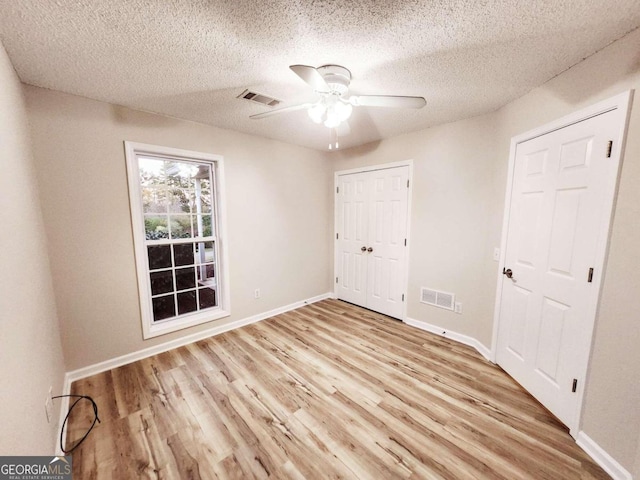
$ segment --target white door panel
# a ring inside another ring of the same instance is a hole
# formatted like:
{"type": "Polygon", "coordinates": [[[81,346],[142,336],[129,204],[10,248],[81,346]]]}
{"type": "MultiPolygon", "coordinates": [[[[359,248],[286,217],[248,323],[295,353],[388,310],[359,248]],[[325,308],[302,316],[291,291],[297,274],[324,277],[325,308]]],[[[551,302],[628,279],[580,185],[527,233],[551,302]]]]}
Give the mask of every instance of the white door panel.
{"type": "Polygon", "coordinates": [[[366,307],[397,318],[402,318],[403,304],[401,287],[404,281],[405,269],[400,267],[405,264],[405,250],[404,239],[406,238],[408,193],[407,183],[408,177],[408,167],[397,168],[370,172],[372,190],[370,194],[370,212],[369,245],[373,250],[370,254],[368,262],[373,274],[369,276],[369,293],[366,307]]]}
{"type": "Polygon", "coordinates": [[[337,293],[339,298],[397,318],[403,318],[403,289],[406,273],[406,248],[408,200],[408,182],[409,168],[404,166],[352,174],[340,175],[338,181],[337,212],[339,216],[338,224],[337,256],[344,259],[337,262],[338,286],[337,293]]]}
{"type": "Polygon", "coordinates": [[[340,194],[339,213],[341,238],[340,243],[339,255],[341,259],[339,281],[338,285],[339,297],[356,304],[366,301],[366,263],[365,252],[361,252],[361,247],[365,245],[366,237],[368,233],[367,198],[365,179],[351,176],[341,177],[339,187],[340,194]]]}
{"type": "Polygon", "coordinates": [[[607,158],[607,143],[615,137],[619,127],[612,119],[613,112],[608,112],[518,144],[516,150],[504,267],[513,270],[513,279],[503,277],[497,348],[497,362],[561,420],[569,425],[577,408],[576,395],[572,392],[573,380],[579,376],[580,362],[586,362],[590,346],[590,336],[585,335],[585,319],[596,291],[588,280],[589,272],[596,259],[600,227],[606,214],[607,196],[613,196],[611,178],[617,174],[617,165],[607,158]]]}

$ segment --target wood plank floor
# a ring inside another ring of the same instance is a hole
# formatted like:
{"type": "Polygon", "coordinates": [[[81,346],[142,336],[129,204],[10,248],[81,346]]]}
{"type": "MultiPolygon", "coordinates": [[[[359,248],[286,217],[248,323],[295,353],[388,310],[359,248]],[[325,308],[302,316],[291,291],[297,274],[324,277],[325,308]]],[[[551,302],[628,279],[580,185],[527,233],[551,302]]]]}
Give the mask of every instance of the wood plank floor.
{"type": "MultiPolygon", "coordinates": [[[[498,367],[488,362],[470,348],[411,327],[390,318],[335,300],[327,300],[73,383],[72,393],[92,396],[98,404],[100,421],[86,440],[73,454],[74,479],[131,479],[250,479],[318,479],[333,478],[356,479],[603,479],[610,478],[574,442],[564,427],[498,367]]],[[[90,403],[83,400],[71,415],[67,448],[84,433],[94,417],[90,403]]]]}

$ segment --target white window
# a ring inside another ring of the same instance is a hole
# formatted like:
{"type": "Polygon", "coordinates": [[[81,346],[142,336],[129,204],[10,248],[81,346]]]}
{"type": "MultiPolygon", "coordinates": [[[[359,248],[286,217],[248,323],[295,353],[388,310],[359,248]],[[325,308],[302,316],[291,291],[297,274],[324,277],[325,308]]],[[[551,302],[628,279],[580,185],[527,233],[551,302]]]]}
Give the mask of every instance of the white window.
{"type": "Polygon", "coordinates": [[[125,143],[129,190],[143,331],[145,339],[224,317],[230,315],[228,289],[226,285],[227,269],[224,238],[223,161],[221,156],[129,142],[125,143]]]}

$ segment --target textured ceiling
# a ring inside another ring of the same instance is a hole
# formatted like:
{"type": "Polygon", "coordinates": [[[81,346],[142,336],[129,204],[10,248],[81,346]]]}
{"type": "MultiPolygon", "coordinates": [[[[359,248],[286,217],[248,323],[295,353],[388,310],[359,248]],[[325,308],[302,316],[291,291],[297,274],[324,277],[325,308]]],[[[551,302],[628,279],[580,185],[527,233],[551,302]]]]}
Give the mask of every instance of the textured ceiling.
{"type": "Polygon", "coordinates": [[[283,100],[282,106],[314,100],[316,95],[287,67],[293,64],[320,65],[331,63],[349,67],[353,76],[350,94],[424,95],[428,105],[419,111],[357,107],[350,121],[351,134],[340,138],[341,149],[492,111],[531,90],[640,25],[640,7],[637,0],[481,1],[477,0],[387,1],[272,0],[252,1],[230,0],[1,0],[0,5],[0,36],[22,82],[122,105],[326,150],[329,142],[329,129],[311,122],[303,110],[258,120],[247,118],[270,108],[235,98],[247,88],[283,100]]]}

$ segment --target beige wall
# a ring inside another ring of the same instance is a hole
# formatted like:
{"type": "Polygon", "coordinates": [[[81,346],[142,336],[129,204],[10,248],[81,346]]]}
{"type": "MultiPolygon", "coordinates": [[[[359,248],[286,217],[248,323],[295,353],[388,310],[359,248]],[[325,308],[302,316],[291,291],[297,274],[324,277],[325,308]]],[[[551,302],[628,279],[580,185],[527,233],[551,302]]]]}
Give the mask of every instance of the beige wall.
{"type": "Polygon", "coordinates": [[[210,323],[146,341],[142,338],[123,142],[127,140],[224,155],[225,163],[231,298],[232,316],[215,324],[241,319],[331,291],[331,168],[322,153],[248,135],[195,123],[127,109],[75,96],[32,87],[25,87],[40,189],[44,199],[43,212],[51,250],[54,254],[51,262],[67,368],[73,370],[110,359],[211,327],[210,323]],[[261,299],[254,300],[255,288],[261,288],[261,299]]]}
{"type": "Polygon", "coordinates": [[[53,455],[57,436],[58,408],[51,424],[47,423],[44,406],[51,385],[55,394],[62,393],[64,366],[46,243],[36,179],[32,159],[27,120],[21,85],[3,47],[0,43],[0,151],[0,204],[2,236],[0,243],[0,390],[0,455],[53,455]]]}
{"type": "MultiPolygon", "coordinates": [[[[412,158],[415,162],[408,301],[408,316],[475,338],[490,347],[498,263],[491,262],[492,248],[499,245],[511,137],[630,89],[640,89],[640,30],[637,30],[521,98],[491,114],[433,128],[334,154],[334,171],[412,158]],[[458,315],[420,304],[418,298],[421,285],[452,291],[464,305],[463,315],[458,315]]],[[[640,297],[640,262],[636,253],[640,241],[640,96],[638,92],[633,105],[611,241],[608,264],[596,329],[582,425],[582,430],[626,468],[640,478],[640,467],[636,458],[640,442],[640,297]]]]}

